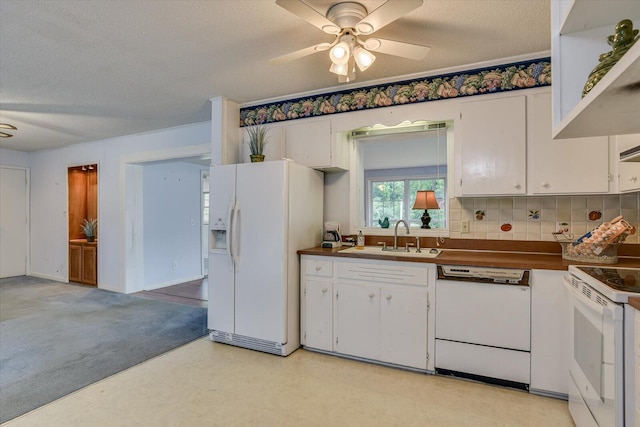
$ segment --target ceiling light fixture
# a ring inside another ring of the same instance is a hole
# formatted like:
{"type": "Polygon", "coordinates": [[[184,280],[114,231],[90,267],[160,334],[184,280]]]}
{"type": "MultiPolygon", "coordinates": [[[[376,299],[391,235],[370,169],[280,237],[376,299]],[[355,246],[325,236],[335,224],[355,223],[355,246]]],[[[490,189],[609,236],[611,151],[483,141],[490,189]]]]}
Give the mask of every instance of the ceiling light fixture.
{"type": "Polygon", "coordinates": [[[363,72],[367,69],[372,65],[376,58],[373,54],[363,48],[358,46],[354,50],[354,58],[357,65],[359,69],[363,72]]]}
{"type": "Polygon", "coordinates": [[[342,35],[338,38],[339,42],[330,49],[329,56],[332,62],[329,71],[339,76],[339,83],[345,83],[355,80],[355,69],[356,65],[363,72],[372,65],[376,58],[372,53],[365,49],[361,41],[352,35],[351,31],[344,31],[342,35]]]}
{"type": "MultiPolygon", "coordinates": [[[[16,130],[18,129],[14,126],[10,124],[4,123],[0,123],[0,129],[16,130]]],[[[0,132],[0,137],[5,138],[9,138],[13,136],[14,135],[4,132],[0,132]]]]}
{"type": "Polygon", "coordinates": [[[333,47],[330,51],[330,58],[333,64],[339,65],[343,65],[347,63],[351,54],[351,50],[348,42],[346,41],[341,41],[333,47]]]}

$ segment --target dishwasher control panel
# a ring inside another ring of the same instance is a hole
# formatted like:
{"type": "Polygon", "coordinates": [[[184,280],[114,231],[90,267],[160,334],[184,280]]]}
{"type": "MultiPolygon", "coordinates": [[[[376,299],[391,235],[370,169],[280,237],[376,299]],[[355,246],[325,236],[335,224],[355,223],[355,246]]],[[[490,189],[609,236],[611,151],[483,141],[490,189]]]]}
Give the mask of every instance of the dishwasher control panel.
{"type": "Polygon", "coordinates": [[[529,274],[529,270],[519,269],[467,266],[443,265],[438,265],[438,279],[443,280],[457,280],[478,282],[497,283],[510,284],[528,286],[529,274]]]}

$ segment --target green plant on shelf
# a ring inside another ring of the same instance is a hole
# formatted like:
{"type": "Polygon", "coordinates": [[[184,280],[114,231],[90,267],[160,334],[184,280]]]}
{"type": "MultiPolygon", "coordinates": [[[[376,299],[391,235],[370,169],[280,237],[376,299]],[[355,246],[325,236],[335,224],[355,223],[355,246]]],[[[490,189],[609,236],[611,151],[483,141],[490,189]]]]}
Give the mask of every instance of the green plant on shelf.
{"type": "Polygon", "coordinates": [[[89,219],[84,219],[81,225],[81,228],[87,239],[90,242],[95,240],[95,236],[97,225],[97,219],[93,218],[87,218],[89,219]]]}

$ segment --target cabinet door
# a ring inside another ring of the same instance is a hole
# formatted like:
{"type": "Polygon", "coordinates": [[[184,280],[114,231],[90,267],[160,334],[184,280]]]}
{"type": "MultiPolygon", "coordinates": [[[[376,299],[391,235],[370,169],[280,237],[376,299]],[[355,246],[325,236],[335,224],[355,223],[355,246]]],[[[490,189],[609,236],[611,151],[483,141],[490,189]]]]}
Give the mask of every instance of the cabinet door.
{"type": "Polygon", "coordinates": [[[524,194],[526,190],[526,96],[513,97],[463,103],[461,107],[461,133],[462,137],[461,152],[462,179],[461,195],[499,195],[524,194]]]}
{"type": "Polygon", "coordinates": [[[330,120],[314,121],[309,122],[304,119],[301,123],[291,124],[286,127],[285,141],[286,149],[286,158],[292,159],[297,163],[314,168],[330,167],[332,163],[331,124],[330,120]]]}
{"type": "Polygon", "coordinates": [[[379,359],[380,310],[380,292],[379,288],[364,285],[337,283],[338,292],[337,296],[336,341],[336,351],[340,353],[372,359],[379,359]]]}
{"type": "Polygon", "coordinates": [[[567,318],[568,303],[563,282],[563,277],[567,271],[551,271],[533,270],[531,276],[531,388],[538,390],[563,394],[567,394],[569,381],[568,352],[569,322],[567,318]]]}
{"type": "Polygon", "coordinates": [[[82,245],[69,245],[69,282],[82,282],[82,245]]]}
{"type": "Polygon", "coordinates": [[[94,245],[82,245],[82,282],[88,284],[97,285],[97,247],[94,245]]]}
{"type": "Polygon", "coordinates": [[[426,286],[421,288],[395,285],[381,288],[380,311],[380,360],[391,363],[423,369],[427,369],[427,323],[428,299],[426,286]]]}
{"type": "Polygon", "coordinates": [[[632,191],[640,190],[640,162],[619,162],[619,189],[621,192],[632,191]]]}
{"type": "Polygon", "coordinates": [[[306,278],[304,294],[305,300],[305,346],[328,351],[333,351],[333,302],[334,296],[332,288],[332,282],[329,280],[322,280],[310,278],[306,278]]]}
{"type": "Polygon", "coordinates": [[[543,93],[529,96],[529,128],[531,137],[530,144],[531,157],[529,163],[531,171],[529,186],[530,193],[538,194],[595,193],[607,193],[609,189],[609,151],[608,136],[571,139],[565,140],[552,140],[551,93],[543,93]]]}

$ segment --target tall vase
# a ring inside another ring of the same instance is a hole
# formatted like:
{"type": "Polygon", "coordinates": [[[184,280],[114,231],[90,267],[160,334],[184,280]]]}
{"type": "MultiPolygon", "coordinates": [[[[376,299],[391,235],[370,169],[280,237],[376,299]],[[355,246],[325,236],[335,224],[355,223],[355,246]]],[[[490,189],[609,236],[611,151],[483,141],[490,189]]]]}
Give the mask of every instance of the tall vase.
{"type": "Polygon", "coordinates": [[[252,154],[254,155],[250,155],[251,161],[252,162],[263,162],[265,157],[264,155],[260,154],[252,154]]]}

